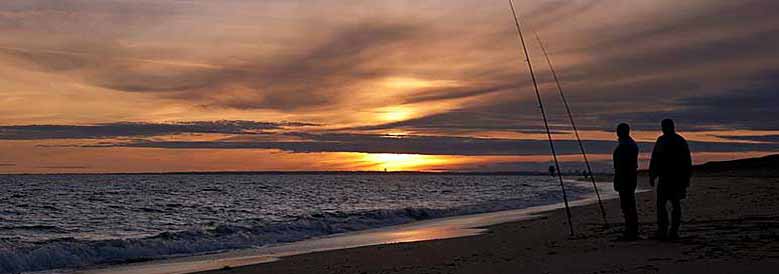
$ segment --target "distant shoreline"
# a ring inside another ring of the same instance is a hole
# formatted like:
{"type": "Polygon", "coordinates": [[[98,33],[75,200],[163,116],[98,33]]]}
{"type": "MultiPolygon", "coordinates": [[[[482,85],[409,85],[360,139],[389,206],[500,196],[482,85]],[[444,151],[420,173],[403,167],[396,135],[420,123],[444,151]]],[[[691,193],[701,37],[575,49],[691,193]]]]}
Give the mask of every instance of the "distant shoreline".
{"type": "MultiPolygon", "coordinates": [[[[499,172],[458,172],[448,171],[444,172],[426,171],[390,171],[386,172],[382,171],[194,171],[190,172],[139,172],[135,173],[131,172],[123,173],[2,173],[0,176],[47,176],[69,176],[92,175],[359,175],[363,174],[368,175],[453,175],[476,176],[549,176],[548,172],[521,171],[499,172]]],[[[563,173],[564,176],[580,176],[580,174],[574,173],[563,173]]],[[[594,173],[595,176],[610,175],[607,173],[594,173]]]]}
{"type": "MultiPolygon", "coordinates": [[[[358,175],[362,174],[369,175],[441,175],[484,176],[549,176],[549,172],[541,171],[425,171],[274,171],[194,171],[172,172],[145,172],[87,173],[70,172],[56,173],[0,173],[0,176],[17,176],[21,175],[28,176],[72,176],[95,175],[358,175]]],[[[713,161],[693,166],[697,176],[709,176],[714,175],[718,176],[753,177],[779,177],[779,154],[761,157],[740,159],[725,161],[713,161]]],[[[594,177],[612,176],[612,173],[599,172],[593,172],[594,177]]],[[[563,176],[582,176],[578,172],[563,172],[563,176]]],[[[647,170],[640,170],[639,175],[647,175],[647,170]]]]}

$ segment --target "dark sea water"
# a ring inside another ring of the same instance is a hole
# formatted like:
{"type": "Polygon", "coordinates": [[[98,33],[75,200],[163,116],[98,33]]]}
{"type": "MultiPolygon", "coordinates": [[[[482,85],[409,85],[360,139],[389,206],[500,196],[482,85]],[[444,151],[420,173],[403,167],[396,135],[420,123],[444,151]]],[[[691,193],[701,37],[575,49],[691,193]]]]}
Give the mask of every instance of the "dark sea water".
{"type": "MultiPolygon", "coordinates": [[[[400,224],[434,218],[496,211],[556,203],[560,201],[559,186],[556,180],[547,176],[407,175],[388,174],[332,175],[214,175],[0,175],[0,273],[70,268],[190,255],[264,246],[332,234],[400,224]]],[[[573,198],[587,196],[590,190],[571,183],[569,190],[573,198]]]]}

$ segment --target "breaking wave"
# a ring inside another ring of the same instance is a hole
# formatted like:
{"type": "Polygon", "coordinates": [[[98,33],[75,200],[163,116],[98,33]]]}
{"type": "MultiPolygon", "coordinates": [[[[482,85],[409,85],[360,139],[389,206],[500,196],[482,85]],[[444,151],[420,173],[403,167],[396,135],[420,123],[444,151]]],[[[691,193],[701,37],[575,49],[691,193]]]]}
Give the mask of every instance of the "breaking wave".
{"type": "MultiPolygon", "coordinates": [[[[90,241],[69,238],[50,240],[25,247],[12,247],[7,243],[0,242],[0,273],[10,273],[90,266],[94,265],[128,263],[177,256],[201,254],[237,249],[257,247],[272,244],[298,241],[314,237],[394,225],[435,218],[521,208],[545,203],[540,201],[533,204],[518,200],[510,200],[449,209],[408,208],[389,210],[368,210],[349,213],[337,212],[322,212],[284,222],[279,222],[262,224],[259,220],[252,220],[258,224],[250,226],[244,225],[224,224],[209,228],[174,232],[165,232],[151,237],[127,239],[95,240],[90,241]]],[[[556,195],[550,194],[544,201],[551,203],[555,202],[556,195]]]]}

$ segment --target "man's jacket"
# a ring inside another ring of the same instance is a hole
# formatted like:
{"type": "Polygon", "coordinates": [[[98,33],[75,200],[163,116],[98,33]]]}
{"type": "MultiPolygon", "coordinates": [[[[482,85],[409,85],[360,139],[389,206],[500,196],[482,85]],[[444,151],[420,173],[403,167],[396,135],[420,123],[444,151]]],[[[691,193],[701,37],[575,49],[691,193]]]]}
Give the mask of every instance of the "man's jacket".
{"type": "Polygon", "coordinates": [[[629,138],[620,138],[619,143],[613,154],[613,164],[615,173],[614,180],[614,187],[616,191],[635,191],[637,183],[637,178],[638,160],[639,148],[632,138],[628,137],[629,138]]]}
{"type": "Polygon", "coordinates": [[[671,134],[665,134],[657,139],[655,146],[652,153],[650,164],[650,176],[659,178],[659,183],[667,187],[683,191],[688,187],[692,171],[692,160],[688,144],[683,137],[675,133],[671,134]]]}

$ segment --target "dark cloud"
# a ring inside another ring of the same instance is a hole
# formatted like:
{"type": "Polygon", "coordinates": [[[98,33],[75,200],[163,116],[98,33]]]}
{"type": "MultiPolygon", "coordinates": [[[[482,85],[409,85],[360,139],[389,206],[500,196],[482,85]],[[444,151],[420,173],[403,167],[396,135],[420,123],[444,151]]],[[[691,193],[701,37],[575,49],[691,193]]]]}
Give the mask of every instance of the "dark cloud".
{"type": "MultiPolygon", "coordinates": [[[[657,121],[667,117],[674,117],[687,122],[687,130],[738,129],[776,129],[778,124],[770,118],[776,112],[769,102],[777,102],[776,91],[779,86],[775,72],[776,48],[779,44],[779,28],[771,11],[779,7],[778,3],[769,1],[746,1],[711,4],[673,16],[660,14],[655,18],[638,18],[630,24],[622,26],[605,25],[586,33],[597,33],[574,43],[549,43],[553,59],[567,54],[588,56],[592,60],[557,68],[581,126],[588,129],[611,129],[618,121],[634,122],[639,129],[657,129],[657,121]]],[[[564,123],[564,113],[560,111],[559,100],[547,95],[548,109],[555,123],[564,123]]],[[[550,76],[541,56],[535,55],[534,59],[541,81],[548,81],[550,76]]],[[[481,107],[495,115],[515,118],[516,114],[498,112],[506,109],[499,107],[491,109],[481,107]]],[[[507,102],[497,102],[498,106],[507,102]]]]}
{"type": "Polygon", "coordinates": [[[749,136],[718,136],[719,138],[723,138],[732,140],[749,141],[758,142],[775,143],[779,143],[779,135],[753,135],[749,136]]]}
{"type": "MultiPolygon", "coordinates": [[[[549,166],[554,165],[551,159],[546,162],[541,161],[537,162],[520,161],[514,162],[503,162],[480,164],[469,164],[448,169],[449,170],[457,170],[463,172],[479,172],[483,171],[500,172],[525,171],[531,172],[544,171],[548,170],[549,166]]],[[[566,172],[582,174],[586,168],[582,162],[564,161],[559,162],[562,171],[566,172]]],[[[608,173],[613,172],[612,166],[610,161],[591,161],[590,163],[594,173],[608,173]]]]}
{"type": "MultiPolygon", "coordinates": [[[[563,85],[569,89],[571,99],[584,128],[605,129],[620,121],[636,123],[638,128],[656,129],[658,120],[671,116],[687,123],[687,130],[738,129],[777,129],[776,121],[764,118],[776,114],[770,102],[775,102],[778,84],[775,70],[776,48],[779,44],[779,29],[775,23],[775,17],[769,10],[779,8],[776,2],[764,1],[745,1],[725,4],[721,3],[691,11],[685,16],[655,18],[653,23],[599,31],[600,35],[566,49],[567,45],[560,45],[564,49],[552,54],[585,54],[592,57],[593,61],[559,68],[563,85]],[[740,31],[729,31],[738,25],[740,31]],[[664,45],[657,41],[667,41],[664,45]]],[[[541,78],[548,78],[542,70],[541,78]]]]}
{"type": "MultiPolygon", "coordinates": [[[[657,96],[649,90],[645,91],[646,97],[629,93],[608,98],[572,96],[568,99],[573,108],[577,125],[580,129],[611,131],[618,122],[629,122],[634,129],[645,130],[659,130],[659,121],[666,118],[676,119],[682,130],[695,131],[732,129],[753,130],[779,130],[779,111],[775,104],[779,101],[779,73],[766,72],[750,79],[751,87],[729,90],[715,94],[709,94],[673,96],[657,96]]],[[[358,128],[365,129],[471,130],[539,131],[544,130],[535,100],[533,97],[524,99],[508,98],[504,101],[464,108],[442,113],[391,123],[358,128]]],[[[564,131],[570,129],[566,114],[555,92],[547,89],[543,96],[550,121],[553,129],[564,131]]],[[[516,91],[528,93],[533,91],[523,88],[516,91]]]]}
{"type": "MultiPolygon", "coordinates": [[[[609,24],[602,25],[586,26],[591,30],[599,34],[591,36],[586,40],[576,44],[560,45],[562,49],[556,53],[587,51],[606,53],[621,52],[627,52],[636,47],[656,42],[656,38],[669,38],[673,40],[684,39],[690,39],[690,43],[681,47],[704,45],[706,41],[702,44],[694,39],[695,35],[705,34],[714,29],[720,38],[731,38],[735,41],[749,41],[742,35],[750,35],[757,30],[777,29],[769,23],[776,22],[772,10],[778,8],[779,4],[773,1],[755,0],[743,1],[707,1],[706,5],[694,4],[692,6],[660,4],[669,7],[686,10],[678,13],[664,9],[647,12],[657,17],[652,17],[648,14],[630,20],[619,28],[609,24]],[[735,26],[740,28],[741,32],[730,32],[726,30],[735,26]],[[607,30],[610,32],[599,32],[607,30]]],[[[608,1],[599,1],[603,4],[608,4],[608,1]]],[[[726,52],[732,49],[721,49],[726,52]]],[[[622,23],[614,20],[614,24],[622,23]]]]}
{"type": "MultiPolygon", "coordinates": [[[[457,110],[386,124],[355,128],[365,130],[392,129],[400,129],[469,130],[475,131],[490,130],[524,131],[534,129],[535,133],[544,126],[540,122],[539,117],[532,112],[524,111],[522,107],[516,107],[514,111],[502,112],[499,105],[480,108],[476,108],[457,110]],[[520,111],[527,114],[521,116],[520,111]]],[[[536,110],[531,107],[530,111],[536,110]]]]}
{"type": "MultiPolygon", "coordinates": [[[[396,153],[406,154],[483,156],[490,155],[549,155],[548,141],[541,140],[455,137],[439,136],[406,136],[402,137],[392,136],[360,134],[324,134],[290,133],[288,134],[302,139],[297,141],[163,141],[141,140],[92,145],[86,145],[90,147],[136,147],[178,149],[277,149],[297,153],[328,152],[396,153]]],[[[779,144],[748,144],[713,142],[704,142],[690,141],[690,147],[694,152],[740,152],[763,151],[779,151],[779,144]]],[[[591,140],[585,140],[584,144],[588,152],[595,154],[610,154],[615,145],[615,141],[591,140]]],[[[579,148],[575,140],[556,140],[555,145],[560,155],[574,155],[579,153],[579,148]]],[[[647,152],[651,150],[653,143],[640,143],[641,150],[647,152]]]]}
{"type": "Polygon", "coordinates": [[[492,76],[491,82],[494,82],[494,85],[488,86],[478,86],[463,88],[443,88],[431,90],[427,90],[406,98],[403,98],[403,103],[409,104],[463,98],[494,93],[516,89],[523,86],[527,82],[516,82],[516,74],[508,75],[503,73],[498,77],[492,76]]]}
{"type": "Polygon", "coordinates": [[[672,103],[673,110],[650,112],[620,113],[600,116],[602,120],[612,120],[629,121],[637,129],[659,129],[659,120],[666,118],[674,118],[683,130],[711,130],[732,129],[755,130],[779,130],[779,120],[774,118],[779,116],[779,110],[776,106],[776,102],[779,102],[779,85],[772,84],[750,89],[742,89],[730,91],[723,94],[707,96],[695,96],[682,98],[672,103]]]}
{"type": "Polygon", "coordinates": [[[143,137],[169,135],[188,133],[210,133],[233,134],[260,134],[263,130],[278,129],[286,127],[306,126],[313,124],[297,123],[277,123],[246,121],[196,121],[194,122],[160,123],[136,123],[126,122],[89,125],[31,125],[9,126],[0,126],[0,140],[27,140],[50,139],[96,139],[130,137],[143,137]]]}
{"type": "Polygon", "coordinates": [[[185,98],[196,98],[201,97],[200,92],[205,89],[217,89],[228,80],[244,75],[245,71],[228,68],[222,68],[214,70],[208,69],[184,67],[172,67],[163,72],[157,71],[146,71],[138,70],[133,62],[122,60],[107,65],[107,69],[92,73],[88,77],[94,84],[103,87],[126,92],[145,92],[174,93],[166,96],[185,98]]]}
{"type": "Polygon", "coordinates": [[[0,2],[0,30],[9,31],[23,31],[43,33],[53,37],[81,37],[87,39],[115,37],[121,37],[160,23],[170,17],[193,12],[193,6],[183,1],[154,1],[146,0],[130,1],[108,0],[103,1],[75,0],[62,1],[56,0],[5,0],[0,2]]]}
{"type": "Polygon", "coordinates": [[[26,60],[34,64],[36,69],[44,71],[59,72],[82,68],[91,65],[99,59],[92,56],[74,52],[68,52],[41,50],[27,48],[9,47],[0,47],[0,53],[7,56],[11,56],[15,58],[26,60]]]}
{"type": "MultiPolygon", "coordinates": [[[[714,70],[718,67],[728,70],[734,78],[741,78],[747,76],[754,76],[774,68],[772,63],[765,61],[766,55],[773,55],[772,49],[779,45],[779,28],[775,29],[765,30],[750,33],[741,37],[724,37],[703,43],[690,42],[689,44],[670,47],[645,48],[616,54],[606,51],[602,53],[593,52],[603,66],[592,66],[588,64],[583,64],[566,68],[562,71],[563,79],[570,81],[597,81],[608,82],[661,74],[676,73],[660,77],[651,77],[643,81],[628,83],[632,85],[636,85],[680,82],[685,84],[696,83],[703,85],[708,81],[714,83],[721,82],[721,79],[711,78],[705,75],[701,77],[697,73],[714,70]],[[750,67],[741,66],[734,68],[726,68],[727,66],[748,60],[753,61],[750,67]]],[[[653,95],[664,94],[688,94],[693,91],[711,93],[713,91],[682,89],[658,90],[653,95]]],[[[635,93],[629,90],[621,89],[617,86],[611,86],[612,90],[635,93]]],[[[630,47],[631,42],[623,47],[630,47]]],[[[654,37],[658,40],[663,37],[654,37]]]]}
{"type": "Polygon", "coordinates": [[[184,3],[187,1],[166,1],[138,0],[130,1],[106,0],[97,2],[89,0],[71,0],[67,1],[47,0],[6,0],[0,3],[0,10],[8,12],[23,12],[27,11],[44,12],[50,11],[76,13],[79,12],[103,12],[111,15],[123,13],[149,13],[170,12],[166,9],[160,10],[162,6],[168,7],[172,3],[184,3]]]}
{"type": "Polygon", "coordinates": [[[577,16],[597,8],[599,4],[604,4],[605,2],[601,0],[566,1],[565,1],[556,0],[552,1],[544,1],[526,12],[520,11],[521,16],[527,20],[526,24],[533,27],[535,29],[545,29],[550,27],[550,25],[558,24],[567,20],[571,20],[577,16]]]}
{"type": "MultiPolygon", "coordinates": [[[[360,130],[401,129],[428,131],[486,131],[505,131],[529,133],[535,133],[546,132],[538,109],[537,100],[533,97],[520,99],[508,96],[505,100],[481,105],[462,108],[445,112],[397,122],[356,128],[360,130]]],[[[564,113],[561,105],[553,105],[556,94],[544,94],[545,105],[552,130],[556,133],[570,130],[566,114],[564,113]]],[[[589,116],[578,116],[578,121],[583,127],[591,123],[589,116]]],[[[522,88],[512,92],[519,93],[532,94],[532,89],[522,88]]],[[[608,129],[613,128],[609,125],[608,129]]]]}

